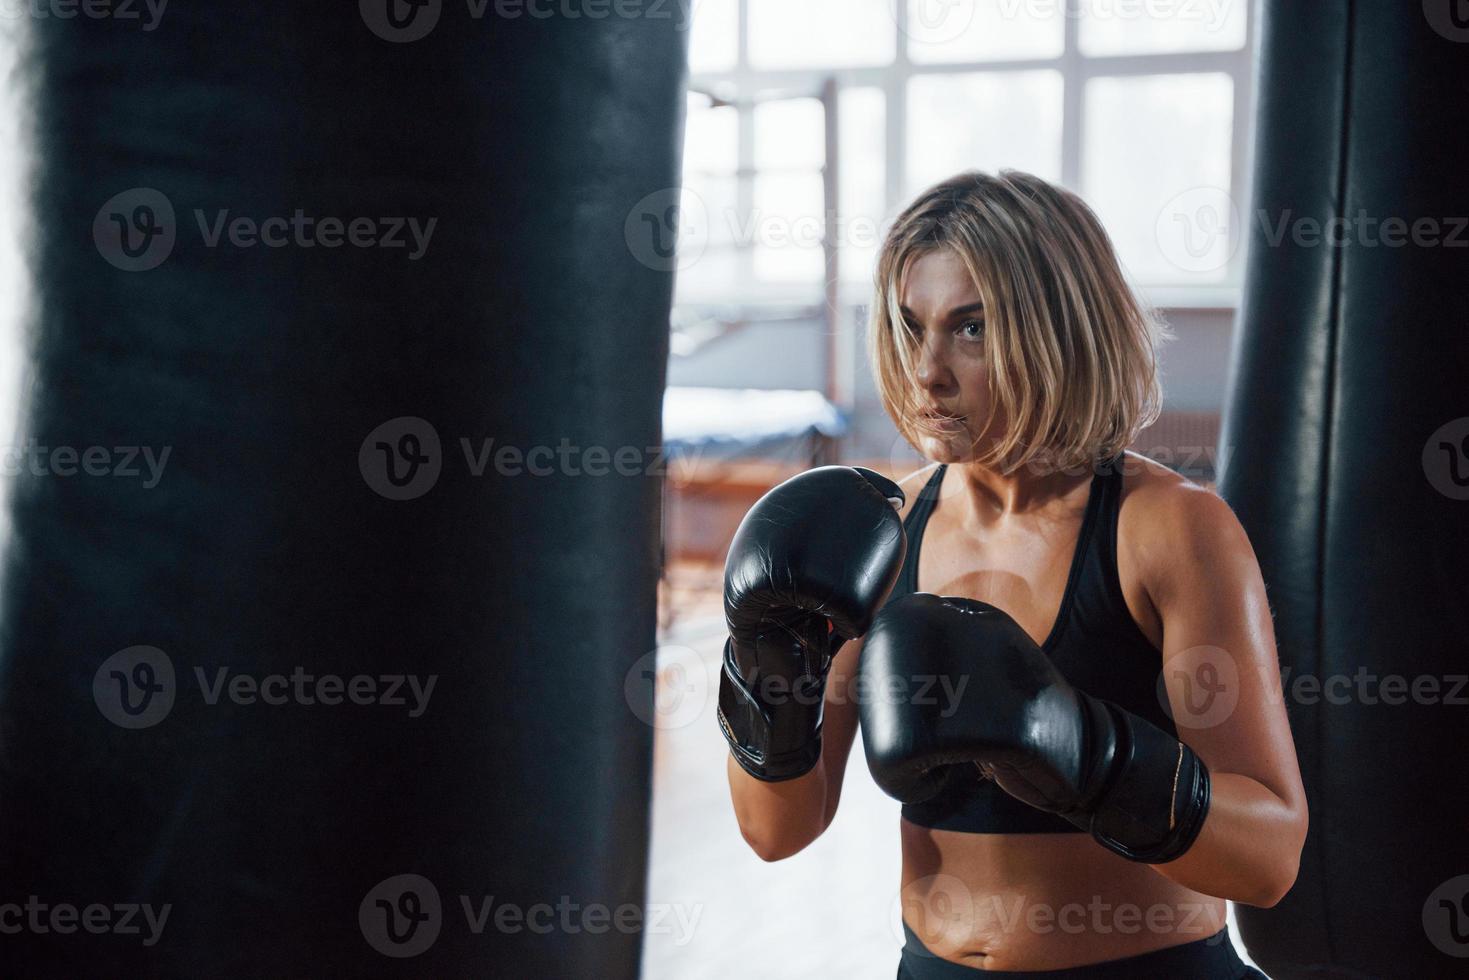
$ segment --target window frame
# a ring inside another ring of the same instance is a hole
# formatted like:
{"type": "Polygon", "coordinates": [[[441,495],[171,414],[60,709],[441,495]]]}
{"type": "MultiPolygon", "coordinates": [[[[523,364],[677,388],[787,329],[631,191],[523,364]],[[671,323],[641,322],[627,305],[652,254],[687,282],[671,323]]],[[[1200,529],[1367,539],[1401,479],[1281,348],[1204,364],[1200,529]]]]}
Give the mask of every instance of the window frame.
{"type": "MultiPolygon", "coordinates": [[[[917,76],[1046,70],[1059,71],[1062,80],[1061,185],[1080,190],[1085,123],[1083,101],[1085,87],[1092,78],[1168,74],[1222,73],[1233,79],[1233,108],[1231,124],[1230,196],[1242,210],[1250,200],[1253,76],[1257,18],[1247,9],[1244,45],[1236,50],[1089,56],[1080,52],[1079,0],[1065,0],[1064,41],[1060,55],[999,61],[912,62],[909,53],[907,0],[892,0],[897,45],[891,65],[838,68],[788,69],[752,68],[749,61],[749,0],[738,0],[736,64],[728,70],[690,72],[690,90],[715,93],[737,112],[736,209],[746,219],[753,209],[754,167],[754,104],[772,96],[821,98],[823,86],[833,82],[838,92],[851,88],[882,89],[885,104],[884,221],[890,219],[905,200],[909,80],[917,76]]],[[[1137,285],[1155,305],[1176,309],[1230,309],[1238,306],[1243,280],[1249,223],[1241,210],[1241,221],[1232,231],[1238,236],[1222,283],[1211,285],[1142,282],[1137,285]]],[[[791,303],[813,300],[811,288],[802,285],[766,282],[755,278],[752,245],[738,248],[736,282],[725,287],[751,303],[791,303]]],[[[870,282],[843,278],[837,289],[842,302],[863,303],[869,298],[870,282]]],[[[684,298],[689,302],[704,302],[717,297],[694,294],[684,298]]]]}

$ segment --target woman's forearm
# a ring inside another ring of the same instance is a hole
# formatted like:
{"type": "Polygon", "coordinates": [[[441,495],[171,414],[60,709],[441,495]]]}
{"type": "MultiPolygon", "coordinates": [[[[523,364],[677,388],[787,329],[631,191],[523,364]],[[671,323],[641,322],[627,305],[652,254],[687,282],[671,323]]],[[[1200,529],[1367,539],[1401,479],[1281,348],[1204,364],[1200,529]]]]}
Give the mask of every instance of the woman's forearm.
{"type": "Polygon", "coordinates": [[[827,781],[824,766],[818,765],[802,776],[774,783],[758,779],[745,772],[732,757],[727,757],[727,770],[733,806],[743,837],[758,856],[767,861],[775,861],[794,855],[820,836],[827,824],[827,781]]]}
{"type": "Polygon", "coordinates": [[[1154,866],[1159,873],[1179,884],[1202,893],[1260,907],[1275,905],[1294,884],[1307,828],[1305,804],[1291,805],[1256,779],[1232,773],[1216,773],[1212,775],[1209,812],[1197,839],[1185,854],[1172,862],[1154,866]]]}

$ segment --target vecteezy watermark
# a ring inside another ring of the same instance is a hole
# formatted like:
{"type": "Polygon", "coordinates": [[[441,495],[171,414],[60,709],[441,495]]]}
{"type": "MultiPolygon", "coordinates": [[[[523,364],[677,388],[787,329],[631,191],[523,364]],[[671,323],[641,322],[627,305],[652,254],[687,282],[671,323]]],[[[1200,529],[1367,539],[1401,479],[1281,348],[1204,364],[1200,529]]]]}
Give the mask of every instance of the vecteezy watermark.
{"type": "MultiPolygon", "coordinates": [[[[581,446],[564,437],[554,446],[544,444],[526,447],[498,442],[495,436],[459,437],[458,442],[468,474],[480,479],[490,472],[502,477],[544,477],[669,476],[669,454],[665,446],[581,446]]],[[[436,485],[446,461],[438,431],[430,422],[417,416],[398,416],[375,427],[358,447],[358,467],[368,488],[390,500],[408,500],[423,496],[436,485]]],[[[695,466],[696,455],[681,462],[695,466]]]]}
{"type": "Polygon", "coordinates": [[[1469,5],[1462,0],[1422,0],[1422,7],[1425,18],[1434,31],[1448,40],[1459,43],[1469,42],[1469,5]]]}
{"type": "Polygon", "coordinates": [[[683,271],[698,262],[716,234],[722,247],[755,247],[817,251],[828,241],[860,249],[873,249],[881,240],[881,220],[871,215],[830,212],[781,212],[755,208],[746,213],[731,208],[711,209],[695,191],[683,187],[660,189],[642,197],[631,208],[624,220],[624,240],[632,257],[642,265],[655,271],[683,271]]]}
{"type": "Polygon", "coordinates": [[[959,951],[972,939],[1024,933],[1043,936],[1062,934],[1136,935],[1144,933],[1206,939],[1218,935],[1223,926],[1223,910],[1211,902],[1158,902],[1145,905],[1110,901],[1101,895],[1090,895],[1087,900],[1061,903],[1034,901],[1024,894],[1002,895],[992,893],[976,894],[961,878],[943,873],[922,877],[901,888],[890,909],[890,924],[896,937],[903,939],[905,921],[934,953],[959,951]]]}
{"type": "Polygon", "coordinates": [[[425,877],[414,874],[400,874],[378,883],[363,898],[358,911],[359,928],[368,944],[379,953],[396,958],[408,958],[419,955],[431,947],[438,937],[443,925],[442,903],[436,887],[425,877]]]}
{"type": "MultiPolygon", "coordinates": [[[[1469,216],[1380,216],[1359,208],[1355,214],[1322,217],[1298,214],[1289,207],[1276,212],[1260,207],[1251,215],[1259,233],[1254,243],[1275,249],[1288,243],[1298,248],[1469,248],[1469,216]]],[[[1246,230],[1237,204],[1225,190],[1208,186],[1192,188],[1174,197],[1161,208],[1155,223],[1155,239],[1164,258],[1183,271],[1198,273],[1215,271],[1227,265],[1237,251],[1246,230]]]]}
{"type": "Polygon", "coordinates": [[[1211,31],[1217,30],[1226,22],[1226,15],[1236,0],[1078,0],[997,0],[1001,15],[1011,20],[1022,12],[1033,18],[1064,16],[1072,19],[1105,21],[1172,20],[1198,22],[1211,31]]]}
{"type": "Polygon", "coordinates": [[[875,678],[860,673],[850,678],[846,684],[822,686],[812,683],[812,678],[806,675],[790,678],[771,673],[762,673],[752,679],[746,679],[745,684],[761,703],[771,706],[790,703],[811,707],[823,701],[830,704],[865,703],[901,704],[938,707],[938,717],[949,718],[956,712],[971,678],[971,674],[888,674],[875,678]]]}
{"type": "MultiPolygon", "coordinates": [[[[893,14],[902,33],[917,43],[936,45],[949,43],[968,33],[977,16],[977,0],[897,0],[885,7],[893,14]],[[901,8],[906,16],[896,16],[901,8]]],[[[1019,13],[1019,9],[1009,12],[1012,18],[1019,13]]],[[[1003,0],[1002,6],[1017,6],[1003,0]]]]}
{"type": "MultiPolygon", "coordinates": [[[[355,674],[309,673],[300,665],[288,673],[234,673],[230,667],[216,667],[212,672],[199,665],[191,669],[199,695],[206,705],[214,706],[224,699],[237,706],[337,706],[346,705],[406,708],[410,719],[424,715],[438,680],[438,675],[394,674],[355,674]]],[[[159,648],[139,644],[119,651],[106,658],[93,675],[93,698],[104,718],[122,728],[137,729],[155,726],[169,715],[180,692],[172,659],[159,648]]]]}
{"type": "Polygon", "coordinates": [[[12,445],[0,450],[0,475],[14,476],[26,473],[36,476],[68,477],[78,475],[97,477],[107,476],[128,479],[142,477],[141,485],[148,490],[158,485],[172,450],[171,445],[156,449],[150,446],[51,446],[37,442],[33,437],[27,437],[18,445],[12,445]],[[139,468],[140,461],[146,469],[146,473],[139,468]]]}
{"type": "Polygon", "coordinates": [[[1241,689],[1238,666],[1234,658],[1223,648],[1210,645],[1198,645],[1173,654],[1164,664],[1157,683],[1158,698],[1163,709],[1179,729],[1205,729],[1215,727],[1230,718],[1238,705],[1241,689]]]}
{"type": "MultiPolygon", "coordinates": [[[[524,20],[541,21],[553,19],[598,21],[614,17],[620,19],[676,20],[675,30],[687,30],[690,24],[693,0],[464,0],[465,11],[469,19],[477,21],[490,17],[509,21],[524,20]]],[[[445,0],[359,0],[359,13],[364,23],[371,32],[383,40],[395,43],[410,43],[425,38],[438,24],[446,8],[445,0]]]]}
{"type": "MultiPolygon", "coordinates": [[[[540,935],[604,934],[610,931],[626,934],[673,935],[674,945],[683,946],[691,940],[703,910],[702,904],[653,904],[645,906],[625,902],[612,907],[600,902],[581,903],[564,894],[552,902],[542,901],[525,904],[500,900],[493,895],[473,896],[460,893],[457,902],[469,932],[479,936],[490,930],[502,934],[530,933],[540,935]]],[[[383,955],[401,959],[420,955],[433,945],[449,920],[437,888],[428,878],[417,874],[401,874],[384,879],[369,890],[358,907],[359,926],[366,943],[383,955]]]]}
{"type": "Polygon", "coordinates": [[[624,696],[629,707],[643,723],[660,730],[682,728],[702,717],[709,701],[710,685],[710,672],[697,652],[688,647],[675,645],[663,645],[639,658],[627,672],[624,679],[624,696]]]}
{"type": "Polygon", "coordinates": [[[624,240],[633,258],[649,269],[664,272],[685,270],[697,262],[707,247],[710,235],[710,220],[708,210],[700,196],[688,188],[664,188],[645,195],[629,210],[624,223],[624,240]]]}
{"type": "Polygon", "coordinates": [[[1160,464],[1186,476],[1211,475],[1220,471],[1229,454],[1230,447],[1213,444],[1169,444],[1147,445],[1140,440],[1129,447],[1130,453],[1121,456],[1115,462],[1099,461],[1063,464],[1043,454],[1034,457],[1026,462],[1025,469],[1036,477],[1063,474],[1076,477],[1101,474],[1104,462],[1110,464],[1108,469],[1129,476],[1147,473],[1151,463],[1160,464]]]}
{"type": "Polygon", "coordinates": [[[1262,208],[1257,213],[1265,245],[1278,248],[1288,237],[1295,246],[1309,248],[1324,245],[1328,247],[1395,248],[1410,246],[1421,248],[1469,248],[1469,216],[1420,216],[1410,219],[1399,216],[1375,217],[1362,208],[1354,215],[1337,215],[1322,220],[1311,216],[1297,216],[1290,208],[1270,216],[1262,208]]]}
{"type": "Polygon", "coordinates": [[[1469,417],[1462,417],[1446,423],[1435,431],[1425,442],[1422,454],[1422,465],[1429,483],[1440,493],[1453,500],[1469,500],[1469,417]]]}
{"type": "Polygon", "coordinates": [[[1239,209],[1231,197],[1221,189],[1206,186],[1189,189],[1170,199],[1159,212],[1155,222],[1155,239],[1164,258],[1183,271],[1193,273],[1212,272],[1226,267],[1238,250],[1241,236],[1239,209]]]}
{"type": "MultiPolygon", "coordinates": [[[[874,678],[860,672],[851,679],[846,691],[839,686],[831,690],[829,701],[835,704],[847,703],[848,691],[857,703],[871,702],[939,707],[938,717],[949,718],[955,713],[971,678],[971,674],[888,674],[874,678]]],[[[812,696],[798,685],[794,691],[777,676],[759,679],[755,687],[767,703],[777,703],[786,698],[798,703],[811,703],[812,696]]]]}
{"type": "Polygon", "coordinates": [[[80,17],[95,20],[140,21],[142,32],[151,32],[158,27],[169,0],[0,0],[0,19],[18,19],[23,18],[68,20],[80,17]]]}
{"type": "MultiPolygon", "coordinates": [[[[1212,444],[1203,445],[1173,444],[1147,445],[1140,442],[1130,448],[1140,456],[1169,468],[1182,475],[1194,479],[1211,479],[1221,471],[1231,448],[1212,444]]],[[[1126,475],[1129,471],[1142,471],[1146,465],[1129,456],[1124,456],[1117,468],[1126,475]]]]}
{"type": "Polygon", "coordinates": [[[31,894],[25,902],[0,902],[0,935],[14,935],[25,933],[40,935],[71,935],[80,931],[95,935],[142,936],[142,946],[152,947],[159,941],[172,909],[171,902],[157,907],[144,903],[92,903],[81,906],[68,902],[48,903],[31,894]]]}
{"type": "Polygon", "coordinates": [[[121,192],[108,199],[99,209],[93,223],[93,240],[103,259],[115,267],[128,272],[148,271],[162,264],[173,250],[178,232],[176,216],[172,203],[162,192],[152,188],[140,187],[121,192]]]}
{"type": "Polygon", "coordinates": [[[408,500],[421,496],[435,485],[442,471],[443,457],[438,432],[430,422],[415,416],[401,416],[384,422],[367,434],[359,448],[358,467],[369,487],[380,495],[393,500],[408,500]]]}
{"type": "Polygon", "coordinates": [[[888,8],[894,13],[906,4],[906,17],[898,20],[904,32],[919,43],[942,44],[952,42],[970,31],[976,20],[981,20],[980,30],[994,30],[1001,23],[1024,19],[1034,22],[1057,21],[1061,19],[1104,21],[1172,20],[1197,24],[1210,33],[1217,32],[1226,24],[1233,0],[1080,0],[1076,3],[1065,0],[898,0],[888,8]]]}
{"type": "MultiPolygon", "coordinates": [[[[227,245],[237,249],[264,248],[354,248],[405,249],[407,261],[416,261],[425,254],[438,221],[436,217],[421,222],[417,216],[350,217],[308,215],[302,208],[295,208],[290,215],[249,216],[233,215],[230,208],[217,208],[210,212],[197,208],[192,211],[201,243],[211,249],[227,245]]],[[[170,256],[181,232],[171,200],[159,190],[144,187],[128,189],[108,199],[99,209],[93,224],[93,240],[101,256],[112,266],[128,272],[147,271],[158,267],[170,256]]]]}
{"type": "Polygon", "coordinates": [[[496,900],[494,895],[481,896],[472,902],[469,895],[460,895],[460,902],[469,930],[479,935],[492,926],[495,932],[511,934],[526,932],[540,935],[557,934],[604,934],[610,931],[626,934],[674,935],[673,945],[684,946],[691,940],[703,910],[702,905],[656,903],[645,906],[629,903],[612,906],[597,902],[579,903],[564,895],[559,897],[555,903],[537,902],[526,905],[496,900]]]}
{"type": "MultiPolygon", "coordinates": [[[[1268,669],[1255,668],[1261,677],[1257,689],[1267,705],[1287,703],[1303,706],[1356,704],[1370,706],[1469,706],[1469,674],[1418,674],[1380,673],[1360,665],[1353,673],[1297,673],[1291,665],[1281,665],[1278,674],[1268,669]]],[[[1200,644],[1168,657],[1157,683],[1157,695],[1164,710],[1181,731],[1212,728],[1228,721],[1239,706],[1244,689],[1244,671],[1250,669],[1221,647],[1200,644]]]]}
{"type": "Polygon", "coordinates": [[[1281,688],[1292,703],[1309,706],[1324,702],[1335,706],[1351,704],[1398,706],[1408,704],[1419,706],[1469,706],[1469,674],[1420,674],[1411,676],[1393,673],[1379,674],[1361,665],[1353,674],[1338,673],[1325,675],[1305,673],[1293,676],[1293,668],[1283,667],[1281,671],[1281,688]]]}
{"type": "Polygon", "coordinates": [[[173,708],[177,692],[172,660],[161,649],[144,644],[122,649],[107,658],[93,675],[93,696],[99,710],[107,720],[122,728],[137,729],[152,727],[166,718],[173,708]]]}
{"type": "Polygon", "coordinates": [[[1443,953],[1455,958],[1469,958],[1469,874],[1456,876],[1442,883],[1429,895],[1422,908],[1422,922],[1425,933],[1433,945],[1443,953]]]}

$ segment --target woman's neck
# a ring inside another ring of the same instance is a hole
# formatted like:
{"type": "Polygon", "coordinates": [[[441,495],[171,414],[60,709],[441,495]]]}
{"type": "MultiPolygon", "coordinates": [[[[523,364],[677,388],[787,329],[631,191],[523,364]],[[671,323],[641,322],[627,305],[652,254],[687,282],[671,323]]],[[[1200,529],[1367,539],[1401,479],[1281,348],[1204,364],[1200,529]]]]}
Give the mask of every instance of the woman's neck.
{"type": "Polygon", "coordinates": [[[963,526],[990,527],[1019,515],[1033,514],[1059,507],[1069,510],[1091,481],[1091,473],[1038,468],[1022,465],[1007,473],[993,467],[974,462],[951,463],[944,482],[959,481],[950,487],[951,499],[958,504],[953,515],[963,526]]]}

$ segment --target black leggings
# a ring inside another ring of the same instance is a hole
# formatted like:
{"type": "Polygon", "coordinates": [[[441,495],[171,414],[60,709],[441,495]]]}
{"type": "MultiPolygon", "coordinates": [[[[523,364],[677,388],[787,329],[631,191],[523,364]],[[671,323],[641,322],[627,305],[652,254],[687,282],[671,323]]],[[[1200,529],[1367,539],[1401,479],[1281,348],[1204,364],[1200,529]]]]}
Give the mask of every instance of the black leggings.
{"type": "Polygon", "coordinates": [[[1081,978],[1085,980],[1247,980],[1253,978],[1268,980],[1265,974],[1245,964],[1234,950],[1227,927],[1212,937],[1131,957],[1062,970],[1034,971],[996,971],[973,968],[940,958],[928,950],[904,921],[905,940],[896,980],[979,980],[983,978],[1014,978],[1018,980],[1059,980],[1063,978],[1081,978]]]}

